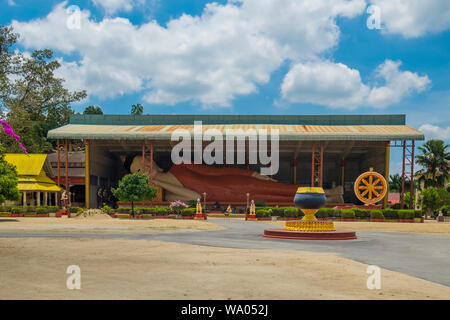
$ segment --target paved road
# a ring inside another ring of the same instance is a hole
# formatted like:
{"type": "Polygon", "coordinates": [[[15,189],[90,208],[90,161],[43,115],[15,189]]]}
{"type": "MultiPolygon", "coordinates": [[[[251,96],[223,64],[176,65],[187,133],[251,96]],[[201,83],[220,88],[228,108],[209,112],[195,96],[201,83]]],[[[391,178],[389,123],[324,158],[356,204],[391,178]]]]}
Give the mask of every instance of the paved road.
{"type": "Polygon", "coordinates": [[[113,238],[153,240],[210,246],[234,248],[283,250],[293,250],[323,252],[331,252],[366,264],[375,265],[391,270],[405,273],[423,279],[450,286],[450,236],[440,235],[431,235],[385,232],[357,232],[358,240],[336,241],[325,241],[285,240],[267,239],[261,237],[264,229],[274,227],[263,223],[230,219],[211,219],[213,222],[228,228],[227,230],[197,232],[187,233],[157,234],[40,234],[18,233],[0,233],[0,237],[62,237],[85,238],[113,238]]]}

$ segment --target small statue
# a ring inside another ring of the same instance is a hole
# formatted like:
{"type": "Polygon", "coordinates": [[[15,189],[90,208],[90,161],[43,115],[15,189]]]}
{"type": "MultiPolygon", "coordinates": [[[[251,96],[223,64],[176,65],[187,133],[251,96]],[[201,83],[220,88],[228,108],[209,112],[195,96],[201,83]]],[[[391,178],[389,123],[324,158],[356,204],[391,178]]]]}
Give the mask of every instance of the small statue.
{"type": "Polygon", "coordinates": [[[225,213],[226,216],[229,216],[230,213],[232,213],[232,209],[230,205],[228,205],[228,206],[225,213]]]}
{"type": "Polygon", "coordinates": [[[202,208],[200,200],[200,198],[197,198],[196,208],[196,212],[195,219],[198,220],[203,220],[204,218],[203,214],[202,213],[202,208]]]}
{"type": "Polygon", "coordinates": [[[248,220],[257,220],[256,217],[256,210],[254,200],[251,200],[250,210],[250,214],[249,215],[248,220]]]}

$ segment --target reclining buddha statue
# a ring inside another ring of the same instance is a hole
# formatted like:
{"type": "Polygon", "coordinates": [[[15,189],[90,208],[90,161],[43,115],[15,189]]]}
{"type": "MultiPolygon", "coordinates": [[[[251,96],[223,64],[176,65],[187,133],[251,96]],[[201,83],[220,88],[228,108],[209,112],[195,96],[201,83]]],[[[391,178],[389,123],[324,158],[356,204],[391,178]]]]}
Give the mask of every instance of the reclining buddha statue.
{"type": "MultiPolygon", "coordinates": [[[[186,164],[174,165],[165,173],[153,160],[151,178],[153,183],[165,190],[165,201],[172,201],[179,200],[186,201],[199,198],[206,191],[208,201],[229,202],[246,202],[247,193],[251,194],[251,199],[262,200],[268,202],[279,202],[287,203],[292,202],[298,186],[294,184],[281,183],[267,176],[262,175],[255,171],[236,168],[219,168],[211,166],[198,164],[186,164]]],[[[135,156],[130,168],[131,173],[141,172],[142,167],[142,156],[135,156]]],[[[146,159],[146,173],[149,174],[150,163],[150,159],[146,159]]]]}
{"type": "MultiPolygon", "coordinates": [[[[251,194],[252,199],[260,199],[269,202],[292,202],[293,197],[297,189],[298,185],[279,183],[267,176],[262,175],[254,171],[236,168],[218,168],[210,166],[197,164],[187,164],[173,165],[168,172],[164,172],[153,160],[151,178],[153,183],[165,190],[165,199],[169,201],[180,200],[186,201],[199,198],[203,192],[207,193],[208,201],[231,202],[246,202],[246,193],[251,194]]],[[[140,172],[142,168],[142,156],[136,156],[133,161],[129,170],[133,173],[140,172]]],[[[146,160],[146,169],[150,168],[150,159],[146,160]]],[[[149,174],[148,169],[146,173],[149,174]]]]}

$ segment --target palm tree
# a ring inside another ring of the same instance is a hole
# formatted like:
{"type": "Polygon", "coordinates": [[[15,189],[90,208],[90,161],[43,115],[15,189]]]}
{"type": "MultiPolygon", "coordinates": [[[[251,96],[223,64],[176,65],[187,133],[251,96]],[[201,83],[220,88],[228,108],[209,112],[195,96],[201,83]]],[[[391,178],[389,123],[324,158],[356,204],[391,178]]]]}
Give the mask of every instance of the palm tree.
{"type": "Polygon", "coordinates": [[[142,115],[143,113],[143,106],[139,103],[135,104],[132,105],[131,114],[134,115],[142,115]]]}
{"type": "Polygon", "coordinates": [[[392,192],[401,192],[402,186],[402,176],[399,174],[397,173],[393,175],[390,175],[389,187],[389,191],[392,192]]]}
{"type": "Polygon", "coordinates": [[[84,114],[96,114],[103,115],[103,111],[102,110],[99,106],[95,106],[91,105],[91,106],[86,107],[83,113],[84,114]]]}
{"type": "Polygon", "coordinates": [[[419,181],[424,181],[425,187],[426,188],[431,186],[434,187],[442,188],[449,175],[450,153],[446,151],[449,146],[444,144],[444,141],[440,140],[429,140],[420,147],[418,149],[423,153],[416,156],[416,163],[425,167],[416,173],[419,181]]]}

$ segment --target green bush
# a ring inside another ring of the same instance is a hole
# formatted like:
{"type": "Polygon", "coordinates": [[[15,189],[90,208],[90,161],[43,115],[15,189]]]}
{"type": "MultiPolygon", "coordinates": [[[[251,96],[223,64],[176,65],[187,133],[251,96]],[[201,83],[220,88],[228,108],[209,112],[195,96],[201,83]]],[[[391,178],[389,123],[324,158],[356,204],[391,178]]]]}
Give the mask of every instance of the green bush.
{"type": "Polygon", "coordinates": [[[53,213],[55,213],[59,211],[59,207],[57,206],[49,206],[48,208],[48,212],[53,213]]]}
{"type": "Polygon", "coordinates": [[[75,213],[80,213],[84,211],[84,209],[80,207],[79,207],[74,206],[70,207],[70,212],[75,213]]]}
{"type": "Polygon", "coordinates": [[[107,205],[103,205],[102,209],[101,209],[103,213],[108,214],[114,214],[114,209],[107,205]]]}
{"type": "Polygon", "coordinates": [[[398,210],[394,210],[389,208],[382,210],[383,214],[386,219],[398,219],[398,210]]]}
{"type": "Polygon", "coordinates": [[[36,207],[36,211],[35,209],[36,214],[46,214],[48,213],[48,209],[47,207],[40,206],[36,207]]]}
{"type": "Polygon", "coordinates": [[[438,210],[442,212],[443,216],[450,216],[450,205],[445,205],[443,206],[438,210]]]}
{"type": "Polygon", "coordinates": [[[11,210],[12,206],[3,206],[0,208],[0,212],[11,212],[11,210]]]}
{"type": "Polygon", "coordinates": [[[283,217],[284,215],[284,209],[279,207],[273,207],[271,208],[272,212],[272,216],[276,216],[283,217]]]}
{"type": "Polygon", "coordinates": [[[403,210],[399,210],[398,213],[399,219],[413,219],[415,215],[415,214],[414,210],[410,209],[405,209],[403,210]]]}
{"type": "Polygon", "coordinates": [[[423,214],[422,210],[414,210],[414,217],[416,218],[420,218],[424,215],[423,214]]]}
{"type": "Polygon", "coordinates": [[[320,209],[319,209],[317,213],[315,215],[316,218],[321,218],[323,219],[328,218],[330,210],[328,209],[330,208],[322,208],[320,209]]]}
{"type": "Polygon", "coordinates": [[[131,211],[131,207],[121,207],[117,209],[118,213],[122,213],[129,214],[131,211]]]}
{"type": "Polygon", "coordinates": [[[357,208],[354,208],[355,216],[356,218],[365,219],[366,219],[370,218],[370,210],[357,208]]]}
{"type": "Polygon", "coordinates": [[[153,208],[142,208],[142,214],[145,214],[152,215],[154,211],[153,212],[153,208]]]}
{"type": "Polygon", "coordinates": [[[256,217],[271,217],[272,213],[272,210],[268,208],[260,208],[256,210],[256,217]]]}
{"type": "Polygon", "coordinates": [[[159,216],[165,216],[169,214],[169,209],[171,208],[167,207],[154,207],[153,210],[154,215],[159,216]]]}
{"type": "Polygon", "coordinates": [[[33,212],[36,212],[36,207],[34,206],[26,206],[22,212],[31,212],[29,213],[33,212]]]}
{"type": "Polygon", "coordinates": [[[295,207],[284,207],[284,217],[299,217],[299,209],[298,209],[295,207]]]}
{"type": "Polygon", "coordinates": [[[11,208],[11,213],[15,214],[22,213],[24,212],[24,208],[23,207],[15,206],[11,208]]]}
{"type": "Polygon", "coordinates": [[[385,215],[384,217],[383,212],[382,210],[371,210],[370,214],[370,218],[373,219],[385,219],[385,215]]]}
{"type": "Polygon", "coordinates": [[[196,208],[186,208],[181,210],[181,215],[184,216],[194,216],[196,213],[196,208]]]}
{"type": "Polygon", "coordinates": [[[355,213],[353,209],[342,209],[341,212],[341,217],[345,219],[348,219],[355,218],[355,213]]]}

